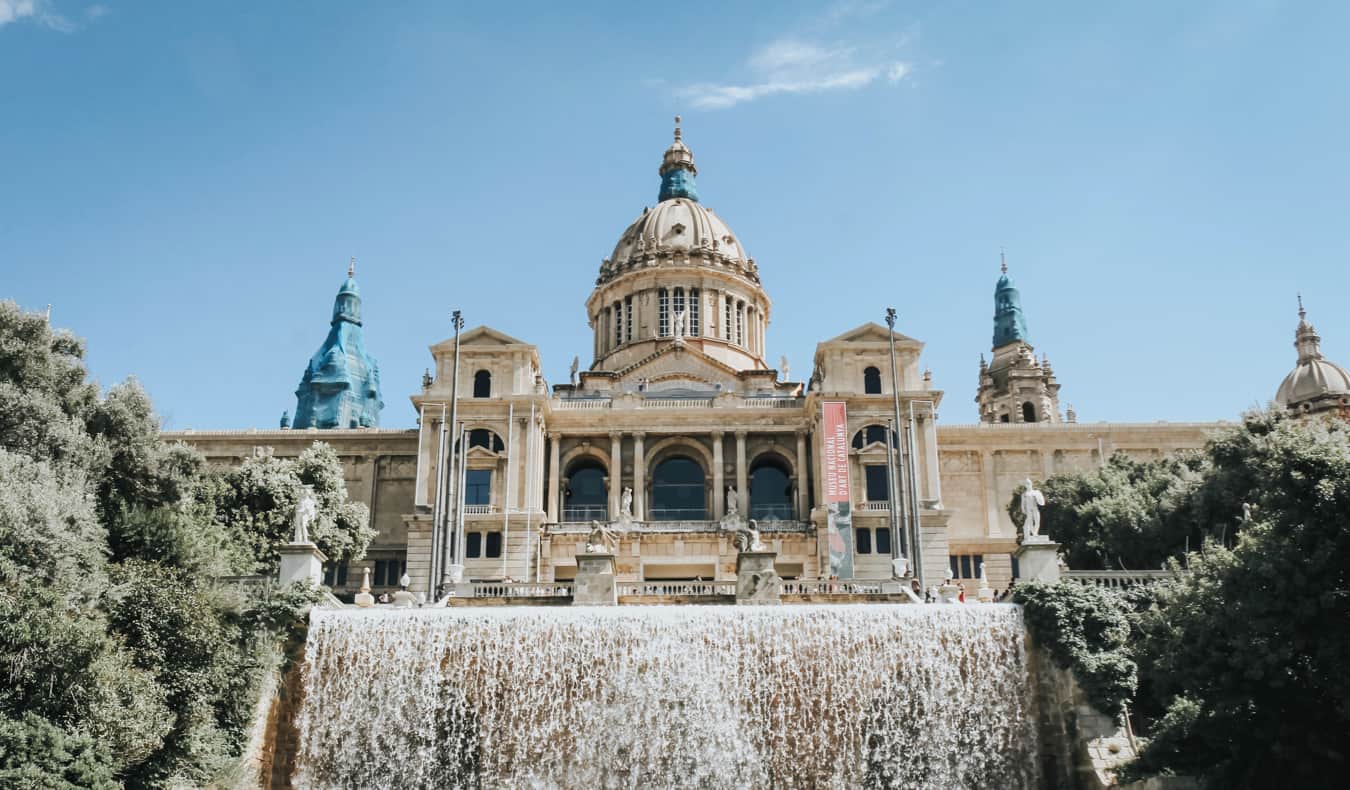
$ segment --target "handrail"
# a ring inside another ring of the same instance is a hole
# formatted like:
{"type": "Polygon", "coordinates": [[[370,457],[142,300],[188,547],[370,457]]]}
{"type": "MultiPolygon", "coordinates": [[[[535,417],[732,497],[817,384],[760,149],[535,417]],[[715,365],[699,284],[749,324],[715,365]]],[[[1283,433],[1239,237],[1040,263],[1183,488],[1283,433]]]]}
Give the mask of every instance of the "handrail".
{"type": "Polygon", "coordinates": [[[1070,570],[1063,573],[1064,578],[1084,585],[1118,589],[1144,585],[1149,585],[1175,578],[1176,574],[1168,570],[1110,570],[1096,571],[1084,570],[1078,571],[1070,570]]]}
{"type": "Polygon", "coordinates": [[[676,582],[643,581],[645,582],[621,582],[616,585],[616,591],[618,596],[696,596],[707,597],[736,595],[736,582],[676,582]]]}
{"type": "Polygon", "coordinates": [[[836,580],[801,579],[797,580],[783,580],[782,585],[782,595],[836,595],[881,594],[883,582],[874,580],[836,580]]]}
{"type": "Polygon", "coordinates": [[[527,583],[521,582],[472,582],[472,598],[567,598],[573,595],[574,586],[572,582],[527,583]]]}

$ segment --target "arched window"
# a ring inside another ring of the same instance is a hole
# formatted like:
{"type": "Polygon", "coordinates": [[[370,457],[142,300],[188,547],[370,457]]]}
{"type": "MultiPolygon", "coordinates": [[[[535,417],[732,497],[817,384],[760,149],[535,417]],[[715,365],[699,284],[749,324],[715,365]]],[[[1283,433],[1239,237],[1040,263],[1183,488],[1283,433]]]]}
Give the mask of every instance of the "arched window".
{"type": "Polygon", "coordinates": [[[792,500],[792,486],[787,464],[781,459],[774,456],[767,456],[757,460],[752,464],[749,480],[751,518],[768,520],[781,519],[792,519],[794,511],[792,500]]]}
{"type": "Polygon", "coordinates": [[[723,333],[724,339],[730,341],[732,338],[733,317],[732,319],[734,299],[729,294],[725,299],[725,312],[723,324],[723,333]]]}
{"type": "Polygon", "coordinates": [[[660,521],[702,520],[706,518],[706,491],[704,473],[700,465],[687,457],[677,456],[666,459],[657,465],[653,474],[651,508],[650,513],[652,520],[660,521]]]}
{"type": "Polygon", "coordinates": [[[670,314],[669,295],[667,289],[662,288],[658,290],[658,336],[665,337],[670,335],[670,314]]]}
{"type": "Polygon", "coordinates": [[[1024,402],[1022,405],[1022,417],[1024,422],[1030,423],[1037,422],[1035,406],[1030,402],[1024,402]]]}
{"type": "Polygon", "coordinates": [[[864,394],[881,394],[882,390],[881,385],[881,375],[879,369],[873,366],[870,366],[864,369],[864,394]]]}
{"type": "Polygon", "coordinates": [[[614,328],[614,340],[615,346],[621,345],[624,341],[624,316],[622,302],[616,301],[613,305],[613,310],[614,320],[613,324],[614,328]]]}
{"type": "Polygon", "coordinates": [[[473,392],[471,397],[478,398],[491,398],[491,373],[487,370],[479,370],[474,375],[473,392]]]}
{"type": "Polygon", "coordinates": [[[626,341],[632,341],[633,337],[633,299],[632,295],[625,297],[624,304],[625,315],[624,322],[624,336],[626,341]]]}
{"type": "MultiPolygon", "coordinates": [[[[886,441],[887,427],[879,424],[873,424],[867,426],[855,433],[852,442],[852,447],[859,450],[876,443],[884,445],[886,441]]],[[[898,436],[893,434],[891,438],[892,445],[898,448],[898,436]]]]}
{"type": "Polygon", "coordinates": [[[1005,423],[1010,423],[1010,416],[1006,413],[1001,415],[1000,422],[1005,423]]]}
{"type": "Polygon", "coordinates": [[[745,302],[738,302],[736,310],[736,334],[735,341],[737,345],[744,346],[745,302]]]}
{"type": "Polygon", "coordinates": [[[504,443],[500,437],[494,432],[488,429],[480,429],[469,430],[469,448],[480,447],[499,453],[504,451],[504,443]]]}
{"type": "Polygon", "coordinates": [[[606,482],[606,469],[597,459],[587,457],[575,462],[567,472],[567,486],[564,492],[563,521],[570,522],[585,522],[608,519],[608,490],[606,482]]]}

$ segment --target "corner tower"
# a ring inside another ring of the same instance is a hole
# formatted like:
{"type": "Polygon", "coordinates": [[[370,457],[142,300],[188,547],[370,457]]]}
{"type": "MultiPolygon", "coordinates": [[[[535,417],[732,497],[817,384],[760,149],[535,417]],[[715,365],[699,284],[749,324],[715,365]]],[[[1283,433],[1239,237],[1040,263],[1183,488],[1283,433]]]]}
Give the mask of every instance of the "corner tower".
{"type": "Polygon", "coordinates": [[[610,256],[603,260],[595,288],[586,305],[588,320],[594,331],[594,359],[589,371],[621,375],[627,369],[673,346],[696,350],[733,372],[766,370],[764,336],[770,313],[770,301],[762,288],[756,263],[726,223],[701,202],[695,181],[698,172],[692,152],[683,140],[680,118],[676,116],[674,140],[664,153],[658,172],[661,178],[657,205],[645,209],[624,231],[610,256]]]}
{"type": "Polygon", "coordinates": [[[1036,360],[1029,336],[1018,290],[1008,276],[1006,259],[1001,259],[1001,275],[995,289],[994,335],[992,345],[993,359],[987,363],[981,354],[977,400],[981,423],[1009,423],[1060,422],[1058,394],[1060,388],[1047,357],[1036,360]]]}
{"type": "Polygon", "coordinates": [[[359,287],[354,279],[354,259],[349,265],[347,278],[336,295],[328,336],[309,362],[296,393],[297,405],[293,424],[295,429],[377,427],[382,406],[377,362],[365,351],[359,287]]]}

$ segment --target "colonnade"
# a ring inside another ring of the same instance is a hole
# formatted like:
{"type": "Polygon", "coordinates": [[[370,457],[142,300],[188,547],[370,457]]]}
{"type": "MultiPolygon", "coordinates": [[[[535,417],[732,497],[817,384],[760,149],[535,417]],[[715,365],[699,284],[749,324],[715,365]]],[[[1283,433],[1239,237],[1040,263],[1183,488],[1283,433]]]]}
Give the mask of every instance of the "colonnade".
{"type": "MultiPolygon", "coordinates": [[[[549,456],[546,514],[548,523],[558,523],[561,513],[562,443],[570,435],[551,430],[547,435],[549,456]]],[[[719,520],[727,513],[724,442],[727,431],[709,431],[695,436],[710,436],[712,445],[711,471],[711,490],[712,520],[719,520]]],[[[630,431],[633,447],[633,518],[638,521],[647,521],[648,503],[646,493],[648,475],[646,447],[647,431],[630,431]]],[[[800,521],[809,518],[807,432],[795,430],[796,456],[791,475],[793,482],[793,502],[800,521]]],[[[608,507],[611,519],[619,513],[623,484],[623,439],[626,432],[614,431],[609,433],[610,441],[608,487],[608,507]]],[[[736,506],[741,514],[750,514],[749,466],[747,460],[748,431],[731,431],[734,441],[736,506]]],[[[687,436],[691,434],[671,433],[668,436],[687,436]]]]}

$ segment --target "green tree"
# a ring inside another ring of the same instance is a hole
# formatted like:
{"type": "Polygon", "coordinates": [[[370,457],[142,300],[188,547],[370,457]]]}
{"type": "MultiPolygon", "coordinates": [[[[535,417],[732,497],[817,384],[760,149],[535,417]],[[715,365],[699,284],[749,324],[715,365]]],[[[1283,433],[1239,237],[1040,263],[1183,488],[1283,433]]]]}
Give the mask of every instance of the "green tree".
{"type": "Polygon", "coordinates": [[[1350,429],[1344,423],[1329,421],[1295,422],[1279,414],[1252,414],[1239,429],[1217,441],[1217,461],[1206,482],[1207,493],[1238,490],[1250,497],[1256,516],[1242,531],[1233,550],[1212,543],[1190,561],[1190,573],[1158,591],[1158,605],[1140,617],[1139,662],[1156,706],[1164,711],[1135,769],[1136,773],[1201,770],[1214,787],[1329,786],[1341,779],[1346,760],[1343,738],[1350,725],[1350,583],[1350,429]]]}

